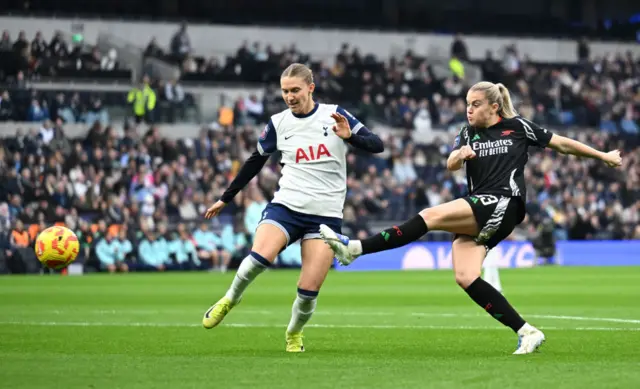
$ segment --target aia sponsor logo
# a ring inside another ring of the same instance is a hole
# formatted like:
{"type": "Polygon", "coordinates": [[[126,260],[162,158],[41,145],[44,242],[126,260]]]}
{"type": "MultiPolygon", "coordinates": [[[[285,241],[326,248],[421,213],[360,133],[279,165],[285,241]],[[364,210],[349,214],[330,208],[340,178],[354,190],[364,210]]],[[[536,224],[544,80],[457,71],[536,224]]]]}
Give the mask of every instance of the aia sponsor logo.
{"type": "Polygon", "coordinates": [[[308,148],[298,148],[296,152],[296,163],[300,163],[302,161],[310,162],[311,161],[315,161],[319,159],[324,156],[331,157],[331,155],[327,148],[325,144],[320,144],[314,148],[314,146],[308,146],[308,148]]]}

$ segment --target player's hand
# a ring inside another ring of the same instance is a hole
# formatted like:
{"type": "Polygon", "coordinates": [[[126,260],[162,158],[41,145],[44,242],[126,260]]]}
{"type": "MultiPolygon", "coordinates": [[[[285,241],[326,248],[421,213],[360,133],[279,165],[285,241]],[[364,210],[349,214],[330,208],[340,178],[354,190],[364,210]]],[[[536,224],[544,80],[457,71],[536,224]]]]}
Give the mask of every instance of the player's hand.
{"type": "Polygon", "coordinates": [[[205,219],[209,219],[218,215],[220,212],[226,205],[227,204],[220,200],[213,205],[205,212],[205,219]]]}
{"type": "Polygon", "coordinates": [[[463,160],[468,160],[472,159],[476,157],[476,154],[474,150],[468,145],[463,145],[459,150],[459,158],[463,160]]]}
{"type": "Polygon", "coordinates": [[[342,115],[336,112],[335,112],[330,115],[336,122],[332,129],[336,135],[343,139],[349,139],[352,133],[349,124],[348,120],[342,115]]]}
{"type": "Polygon", "coordinates": [[[604,154],[604,156],[603,161],[610,167],[620,167],[622,163],[622,159],[619,150],[615,150],[604,154]]]}

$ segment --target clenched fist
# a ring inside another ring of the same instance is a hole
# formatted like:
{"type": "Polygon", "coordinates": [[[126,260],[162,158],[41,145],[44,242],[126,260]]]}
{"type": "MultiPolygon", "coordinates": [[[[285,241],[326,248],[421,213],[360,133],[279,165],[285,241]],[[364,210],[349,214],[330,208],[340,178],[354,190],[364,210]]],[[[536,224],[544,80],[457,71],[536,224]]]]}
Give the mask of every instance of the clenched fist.
{"type": "Polygon", "coordinates": [[[476,157],[476,153],[475,152],[469,145],[464,145],[466,146],[462,146],[459,150],[459,158],[463,160],[468,160],[472,159],[476,157]]]}
{"type": "Polygon", "coordinates": [[[604,155],[603,161],[610,167],[620,167],[622,163],[622,158],[619,150],[615,150],[609,152],[604,155]]]}

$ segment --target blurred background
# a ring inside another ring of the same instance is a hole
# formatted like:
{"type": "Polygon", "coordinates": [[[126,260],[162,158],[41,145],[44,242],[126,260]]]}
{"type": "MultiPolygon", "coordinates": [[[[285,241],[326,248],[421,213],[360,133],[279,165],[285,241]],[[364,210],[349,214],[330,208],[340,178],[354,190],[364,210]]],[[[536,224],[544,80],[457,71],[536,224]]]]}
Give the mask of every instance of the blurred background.
{"type": "MultiPolygon", "coordinates": [[[[526,174],[528,186],[528,217],[498,251],[504,267],[531,266],[541,263],[576,264],[636,264],[640,235],[640,4],[632,0],[461,1],[397,0],[318,0],[202,2],[193,0],[98,0],[14,1],[0,18],[0,273],[36,273],[42,271],[31,248],[39,231],[54,223],[72,228],[81,240],[80,271],[142,271],[187,270],[224,271],[235,266],[247,254],[261,213],[276,188],[280,172],[279,156],[275,154],[257,178],[211,223],[201,218],[206,208],[217,199],[255,148],[258,133],[271,115],[284,109],[278,83],[281,72],[291,62],[305,63],[315,71],[316,101],[342,105],[383,138],[387,151],[374,157],[351,149],[343,233],[361,237],[408,218],[421,209],[452,200],[467,193],[465,172],[448,173],[444,165],[458,129],[466,121],[464,97],[469,86],[481,80],[504,83],[512,92],[519,114],[552,130],[603,149],[622,149],[623,169],[612,170],[595,161],[563,156],[547,150],[532,150],[526,174]]],[[[451,238],[447,233],[431,232],[424,237],[419,257],[408,251],[361,265],[370,268],[450,268],[446,249],[451,238]]],[[[280,267],[300,266],[299,244],[293,244],[277,258],[280,267]]]]}

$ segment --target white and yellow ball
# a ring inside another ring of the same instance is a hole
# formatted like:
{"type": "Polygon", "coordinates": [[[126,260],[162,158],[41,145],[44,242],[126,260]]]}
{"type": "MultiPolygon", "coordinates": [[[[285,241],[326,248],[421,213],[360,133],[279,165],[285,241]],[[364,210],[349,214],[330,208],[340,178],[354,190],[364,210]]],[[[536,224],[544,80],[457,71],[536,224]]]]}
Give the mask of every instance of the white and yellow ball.
{"type": "Polygon", "coordinates": [[[79,242],[77,237],[73,231],[65,227],[59,226],[54,226],[43,230],[37,237],[35,245],[35,253],[40,262],[46,267],[54,269],[61,269],[66,267],[75,260],[79,251],[79,242]]]}

